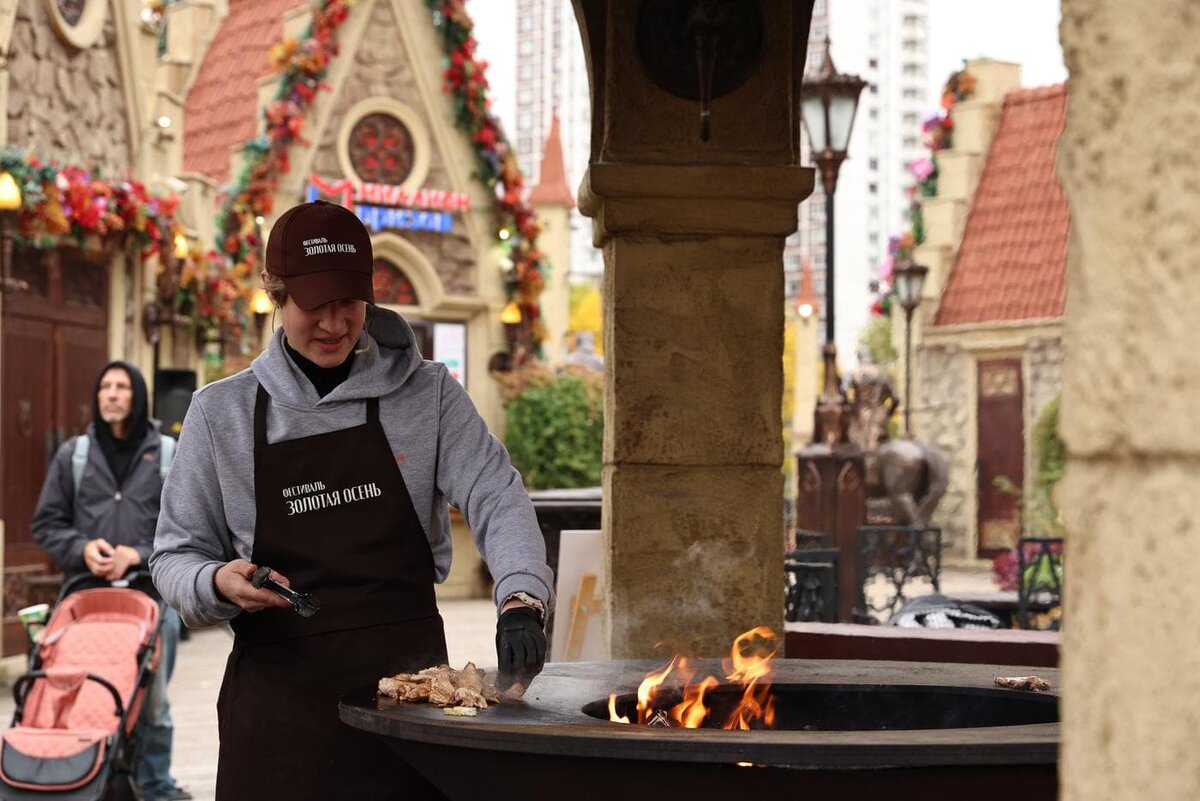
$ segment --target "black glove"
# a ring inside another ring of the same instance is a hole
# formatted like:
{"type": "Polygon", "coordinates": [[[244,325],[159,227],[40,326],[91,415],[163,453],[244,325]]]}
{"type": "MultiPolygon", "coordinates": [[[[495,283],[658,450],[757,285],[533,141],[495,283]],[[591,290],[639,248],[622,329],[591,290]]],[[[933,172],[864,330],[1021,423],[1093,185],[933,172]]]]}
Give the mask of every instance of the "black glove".
{"type": "Polygon", "coordinates": [[[496,643],[498,662],[498,689],[504,691],[515,683],[527,687],[544,666],[546,655],[546,640],[538,611],[526,605],[509,609],[500,616],[497,625],[496,643]]]}

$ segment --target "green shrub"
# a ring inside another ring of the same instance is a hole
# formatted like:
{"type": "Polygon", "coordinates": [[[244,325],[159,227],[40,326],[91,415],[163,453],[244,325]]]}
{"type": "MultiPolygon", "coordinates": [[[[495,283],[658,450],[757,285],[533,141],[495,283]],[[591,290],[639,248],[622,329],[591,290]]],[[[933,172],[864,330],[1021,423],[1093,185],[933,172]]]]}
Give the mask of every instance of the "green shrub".
{"type": "Polygon", "coordinates": [[[556,375],[543,369],[524,377],[520,387],[508,402],[506,444],[514,464],[521,473],[529,490],[599,486],[601,482],[603,428],[603,403],[602,380],[598,374],[582,370],[568,370],[556,375]]]}

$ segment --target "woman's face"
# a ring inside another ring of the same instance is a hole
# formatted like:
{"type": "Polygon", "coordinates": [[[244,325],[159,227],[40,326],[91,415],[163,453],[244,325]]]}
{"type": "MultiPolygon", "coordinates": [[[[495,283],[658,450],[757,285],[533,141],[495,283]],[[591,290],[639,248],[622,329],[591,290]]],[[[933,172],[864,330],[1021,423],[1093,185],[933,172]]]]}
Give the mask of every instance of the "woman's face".
{"type": "Polygon", "coordinates": [[[306,358],[321,367],[334,367],[344,362],[357,342],[364,325],[366,302],[355,299],[337,300],[308,311],[301,308],[289,297],[281,308],[282,325],[289,345],[306,358]]]}

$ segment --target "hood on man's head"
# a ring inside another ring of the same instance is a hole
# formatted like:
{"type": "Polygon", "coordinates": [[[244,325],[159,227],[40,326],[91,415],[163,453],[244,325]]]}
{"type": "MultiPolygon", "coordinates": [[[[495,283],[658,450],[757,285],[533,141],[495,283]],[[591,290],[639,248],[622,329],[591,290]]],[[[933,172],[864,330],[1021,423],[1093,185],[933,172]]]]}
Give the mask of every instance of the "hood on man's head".
{"type": "Polygon", "coordinates": [[[372,246],[369,232],[353,211],[336,204],[316,200],[292,207],[282,214],[270,230],[266,251],[265,266],[268,272],[282,279],[289,295],[300,308],[310,311],[327,303],[348,298],[374,303],[372,246]]]}
{"type": "Polygon", "coordinates": [[[102,418],[99,401],[100,384],[105,374],[112,368],[120,368],[128,374],[132,388],[133,396],[130,413],[126,428],[127,432],[126,441],[137,442],[144,436],[149,425],[148,391],[144,377],[137,367],[123,360],[115,360],[104,366],[97,375],[92,395],[93,405],[93,422],[98,436],[111,438],[111,427],[102,418]]]}

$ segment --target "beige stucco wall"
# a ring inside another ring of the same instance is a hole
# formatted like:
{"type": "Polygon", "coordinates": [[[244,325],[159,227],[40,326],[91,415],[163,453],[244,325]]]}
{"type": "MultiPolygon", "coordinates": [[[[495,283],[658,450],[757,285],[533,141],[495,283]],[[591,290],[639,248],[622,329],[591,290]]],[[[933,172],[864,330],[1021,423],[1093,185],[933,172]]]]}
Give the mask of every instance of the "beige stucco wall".
{"type": "Polygon", "coordinates": [[[1196,310],[1200,305],[1200,209],[1194,187],[1200,180],[1200,112],[1195,79],[1200,66],[1195,8],[1182,0],[1145,0],[1135,11],[1119,0],[1063,0],[1061,35],[1070,78],[1068,118],[1059,153],[1059,173],[1072,214],[1068,286],[1062,428],[1070,463],[1058,496],[1074,539],[1066,563],[1062,776],[1064,801],[1124,800],[1189,801],[1200,796],[1200,606],[1194,603],[1200,536],[1200,429],[1195,422],[1195,399],[1200,396],[1200,361],[1196,349],[1196,310]]]}

